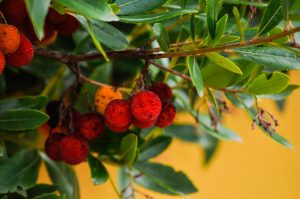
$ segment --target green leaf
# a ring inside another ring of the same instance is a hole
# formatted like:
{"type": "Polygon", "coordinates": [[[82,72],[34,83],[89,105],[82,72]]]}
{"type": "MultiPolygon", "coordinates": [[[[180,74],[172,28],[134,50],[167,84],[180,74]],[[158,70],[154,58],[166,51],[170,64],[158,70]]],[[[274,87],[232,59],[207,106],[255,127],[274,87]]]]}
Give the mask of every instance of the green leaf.
{"type": "Polygon", "coordinates": [[[95,19],[103,21],[118,21],[118,18],[113,12],[106,0],[75,0],[77,1],[71,0],[55,0],[57,1],[63,5],[70,9],[76,13],[84,16],[90,19],[95,19]]]}
{"type": "Polygon", "coordinates": [[[49,6],[51,1],[49,0],[42,0],[44,1],[38,0],[25,0],[26,5],[28,12],[28,14],[33,25],[35,31],[39,40],[43,40],[42,39],[44,36],[44,26],[46,15],[47,15],[49,6]]]}
{"type": "Polygon", "coordinates": [[[191,14],[199,12],[196,10],[189,10],[183,9],[185,10],[176,10],[167,12],[163,12],[155,14],[144,14],[140,15],[124,16],[119,16],[119,19],[121,22],[130,23],[136,24],[141,23],[154,23],[162,21],[179,16],[185,14],[191,14]]]}
{"type": "Polygon", "coordinates": [[[298,85],[289,85],[289,86],[279,93],[277,94],[262,95],[258,95],[259,98],[267,98],[275,100],[282,100],[284,99],[293,93],[293,91],[299,88],[300,86],[298,85]]]}
{"type": "Polygon", "coordinates": [[[134,168],[141,172],[141,176],[135,179],[137,183],[143,186],[148,189],[158,192],[173,195],[182,195],[189,194],[197,192],[197,189],[184,173],[176,171],[172,168],[161,164],[155,163],[140,162],[134,165],[134,168]]]}
{"type": "Polygon", "coordinates": [[[295,53],[286,49],[281,48],[277,47],[248,47],[246,48],[242,48],[234,49],[235,52],[243,58],[249,61],[252,61],[256,63],[264,65],[266,69],[281,70],[296,70],[300,69],[300,60],[299,56],[295,53]]]}
{"type": "Polygon", "coordinates": [[[216,25],[218,16],[219,8],[220,1],[218,0],[206,0],[206,8],[207,24],[209,33],[211,38],[213,39],[215,38],[216,30],[216,25]]]}
{"type": "Polygon", "coordinates": [[[204,151],[204,165],[207,166],[209,164],[216,153],[218,147],[220,143],[219,139],[216,138],[204,132],[200,135],[199,144],[203,147],[204,151]]]}
{"type": "Polygon", "coordinates": [[[224,4],[232,4],[245,5],[250,6],[263,7],[267,7],[267,4],[265,3],[260,2],[256,2],[241,0],[224,0],[224,4]]]}
{"type": "Polygon", "coordinates": [[[257,95],[264,94],[275,94],[279,93],[284,90],[288,86],[290,78],[289,76],[283,73],[278,72],[274,72],[270,75],[272,75],[269,79],[266,74],[262,74],[257,77],[248,87],[248,91],[253,94],[257,95]]]}
{"type": "Polygon", "coordinates": [[[103,164],[96,158],[94,157],[90,154],[88,157],[88,161],[91,173],[92,181],[95,184],[93,185],[97,185],[102,184],[106,182],[109,176],[107,171],[103,164]]]}
{"type": "Polygon", "coordinates": [[[190,35],[192,39],[193,43],[195,41],[196,35],[195,27],[196,25],[196,20],[194,15],[191,15],[190,19],[189,23],[190,21],[190,35]]]}
{"type": "Polygon", "coordinates": [[[262,18],[259,29],[259,34],[262,35],[266,33],[272,29],[281,21],[283,16],[282,13],[282,6],[280,2],[280,0],[270,0],[270,1],[267,8],[266,9],[262,18]]]}
{"type": "Polygon", "coordinates": [[[48,173],[52,181],[57,187],[59,191],[61,194],[66,196],[66,199],[80,199],[79,186],[76,176],[76,175],[72,167],[64,163],[59,163],[52,160],[47,157],[44,153],[40,152],[41,156],[44,161],[45,162],[48,173]]]}
{"type": "Polygon", "coordinates": [[[226,14],[217,22],[216,27],[216,33],[215,37],[213,41],[213,46],[217,45],[220,41],[222,37],[226,27],[228,18],[228,14],[226,14]]]}
{"type": "Polygon", "coordinates": [[[169,137],[164,136],[160,136],[147,142],[143,145],[139,154],[139,158],[138,161],[144,161],[148,160],[157,156],[167,149],[168,147],[171,143],[172,139],[169,137]]]}
{"type": "Polygon", "coordinates": [[[194,85],[197,91],[199,96],[202,97],[203,97],[204,93],[204,88],[202,76],[200,68],[195,57],[187,57],[187,64],[191,78],[192,78],[193,85],[194,85]]]}
{"type": "Polygon", "coordinates": [[[36,184],[35,186],[31,188],[26,191],[27,193],[27,198],[35,198],[33,197],[38,196],[51,193],[55,192],[57,189],[57,187],[53,185],[43,184],[36,184]]]}
{"type": "Polygon", "coordinates": [[[137,136],[136,135],[131,133],[123,138],[121,144],[120,153],[121,161],[125,164],[129,166],[131,166],[133,163],[135,159],[137,154],[138,140],[137,136]]]}
{"type": "Polygon", "coordinates": [[[0,128],[1,130],[12,131],[18,131],[34,129],[40,126],[46,122],[49,118],[47,115],[39,111],[35,110],[27,109],[29,110],[11,110],[6,112],[0,113],[0,128]]]}
{"type": "Polygon", "coordinates": [[[102,21],[90,20],[90,27],[88,21],[84,19],[81,17],[77,17],[82,25],[89,33],[89,34],[94,36],[96,41],[99,41],[104,45],[109,48],[113,50],[123,50],[127,48],[128,46],[128,42],[126,38],[123,33],[122,33],[117,29],[111,25],[102,21]]]}
{"type": "Polygon", "coordinates": [[[1,162],[5,161],[7,158],[7,152],[6,145],[2,137],[0,135],[0,165],[1,163],[1,162]]]}
{"type": "Polygon", "coordinates": [[[173,125],[164,129],[164,134],[170,136],[180,139],[187,142],[198,142],[199,138],[199,134],[198,130],[195,126],[191,125],[173,125]]]}
{"type": "Polygon", "coordinates": [[[54,193],[47,193],[49,194],[45,194],[38,196],[37,196],[32,199],[65,199],[65,197],[63,196],[59,196],[58,194],[54,193]]]}
{"type": "Polygon", "coordinates": [[[211,60],[211,61],[219,66],[224,68],[232,72],[239,74],[243,74],[243,73],[239,67],[233,62],[229,59],[223,56],[218,53],[209,53],[205,55],[211,60]]]}
{"type": "Polygon", "coordinates": [[[154,9],[159,7],[168,1],[166,0],[150,0],[152,1],[146,0],[116,0],[114,3],[118,5],[118,7],[122,10],[117,14],[120,15],[133,15],[149,11],[154,10],[154,9]]]}
{"type": "Polygon", "coordinates": [[[32,149],[25,149],[15,154],[11,157],[4,163],[0,164],[0,193],[15,192],[18,188],[27,189],[35,185],[38,175],[38,169],[40,165],[40,157],[37,151],[32,149]]]}
{"type": "Polygon", "coordinates": [[[287,0],[280,0],[280,3],[282,7],[283,18],[286,20],[289,20],[289,1],[287,0]]]}
{"type": "Polygon", "coordinates": [[[164,52],[168,52],[169,47],[170,43],[169,35],[167,31],[163,25],[159,23],[155,23],[157,24],[154,24],[153,28],[153,32],[156,37],[157,37],[157,42],[158,40],[159,45],[164,52]]]}
{"type": "Polygon", "coordinates": [[[6,99],[0,100],[0,112],[4,112],[11,109],[40,109],[45,105],[47,101],[47,97],[43,96],[26,96],[24,97],[14,98],[10,99],[6,99]]]}

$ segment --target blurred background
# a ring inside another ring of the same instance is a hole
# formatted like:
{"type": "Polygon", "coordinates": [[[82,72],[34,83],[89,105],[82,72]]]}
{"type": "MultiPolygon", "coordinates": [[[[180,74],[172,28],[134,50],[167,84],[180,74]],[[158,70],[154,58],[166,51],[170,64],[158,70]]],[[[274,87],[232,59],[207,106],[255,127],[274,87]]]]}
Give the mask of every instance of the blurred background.
{"type": "MultiPolygon", "coordinates": [[[[284,111],[280,112],[274,103],[266,100],[260,102],[260,105],[275,115],[279,122],[278,132],[290,141],[295,146],[294,150],[283,147],[269,138],[259,130],[252,130],[251,125],[251,121],[245,112],[237,109],[231,109],[232,113],[225,116],[225,124],[232,129],[242,137],[243,143],[229,142],[221,142],[217,152],[208,166],[203,166],[203,153],[198,145],[189,144],[177,140],[173,141],[172,146],[160,156],[154,160],[174,166],[175,169],[184,171],[192,180],[199,190],[199,192],[188,197],[193,199],[300,199],[300,156],[299,152],[300,148],[300,91],[298,90],[287,99],[284,111]]],[[[105,185],[94,186],[90,179],[90,174],[87,162],[75,167],[79,179],[82,199],[118,199],[109,181],[105,185]]],[[[163,195],[147,191],[146,193],[156,199],[164,199],[183,198],[163,195]]],[[[109,165],[106,165],[115,183],[117,183],[116,168],[109,165]]],[[[193,122],[193,119],[185,115],[180,115],[177,122],[193,122]]],[[[48,182],[49,180],[43,166],[39,181],[42,182],[48,182]]],[[[300,79],[296,73],[292,75],[293,79],[293,83],[299,84],[300,79]]]]}

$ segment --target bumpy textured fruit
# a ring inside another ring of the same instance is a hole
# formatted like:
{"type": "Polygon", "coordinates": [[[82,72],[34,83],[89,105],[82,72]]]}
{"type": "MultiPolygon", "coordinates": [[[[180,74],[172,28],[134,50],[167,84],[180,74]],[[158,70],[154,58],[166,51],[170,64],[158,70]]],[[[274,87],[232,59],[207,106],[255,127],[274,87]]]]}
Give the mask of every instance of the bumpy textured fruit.
{"type": "Polygon", "coordinates": [[[20,67],[29,64],[32,60],[34,56],[34,49],[32,44],[25,36],[21,35],[21,37],[20,44],[18,48],[13,54],[9,54],[7,57],[7,62],[10,66],[15,67],[20,67]]]}
{"type": "Polygon", "coordinates": [[[79,132],[82,136],[88,140],[92,140],[98,138],[104,131],[104,123],[101,118],[97,113],[90,113],[83,115],[79,122],[79,132]]]}
{"type": "Polygon", "coordinates": [[[20,35],[19,31],[15,26],[11,25],[4,24],[0,24],[0,52],[1,50],[3,54],[8,54],[13,53],[17,50],[20,43],[20,35]]]}
{"type": "Polygon", "coordinates": [[[130,106],[128,102],[124,100],[120,99],[116,99],[112,101],[111,101],[106,108],[105,113],[105,122],[106,124],[112,131],[117,132],[123,132],[127,130],[131,123],[132,117],[130,110],[130,106]]]}
{"type": "Polygon", "coordinates": [[[6,63],[4,55],[0,50],[0,76],[2,74],[5,67],[5,61],[6,63]]]}
{"type": "Polygon", "coordinates": [[[158,95],[163,104],[169,103],[173,102],[172,101],[173,96],[171,88],[166,84],[161,82],[158,82],[156,83],[148,89],[158,95]]]}
{"type": "Polygon", "coordinates": [[[83,138],[79,136],[74,134],[70,134],[70,135],[65,136],[62,140],[60,144],[60,151],[63,162],[64,161],[69,164],[75,165],[80,163],[86,160],[86,158],[89,152],[89,143],[83,138]]]}
{"type": "Polygon", "coordinates": [[[155,125],[161,128],[164,128],[171,125],[172,124],[174,120],[176,115],[176,111],[175,107],[171,104],[165,104],[162,109],[161,113],[155,125]]]}
{"type": "Polygon", "coordinates": [[[5,18],[8,23],[19,27],[20,26],[23,24],[27,16],[27,13],[25,4],[24,0],[4,0],[4,2],[0,5],[0,9],[5,17],[5,18]]]}
{"type": "Polygon", "coordinates": [[[74,17],[68,14],[65,14],[65,19],[60,23],[54,25],[55,30],[56,30],[61,34],[67,36],[71,35],[78,29],[80,25],[77,19],[74,17]]]}
{"type": "Polygon", "coordinates": [[[45,146],[45,151],[48,156],[52,159],[56,161],[62,161],[61,153],[60,149],[60,145],[62,140],[65,136],[64,134],[60,133],[55,133],[51,135],[50,135],[46,141],[45,146]]]}
{"type": "Polygon", "coordinates": [[[135,119],[142,122],[146,122],[153,121],[157,119],[161,111],[162,105],[161,101],[158,96],[154,93],[150,91],[142,91],[134,95],[131,99],[130,107],[132,115],[135,119]]]}
{"type": "Polygon", "coordinates": [[[111,87],[102,87],[97,90],[97,91],[94,98],[96,108],[98,113],[104,114],[105,110],[107,106],[112,100],[117,99],[122,99],[122,95],[120,91],[115,89],[111,87]]]}
{"type": "Polygon", "coordinates": [[[132,121],[132,124],[138,128],[149,128],[153,126],[154,126],[154,125],[156,122],[156,120],[147,122],[143,122],[139,121],[134,118],[132,121]]]}

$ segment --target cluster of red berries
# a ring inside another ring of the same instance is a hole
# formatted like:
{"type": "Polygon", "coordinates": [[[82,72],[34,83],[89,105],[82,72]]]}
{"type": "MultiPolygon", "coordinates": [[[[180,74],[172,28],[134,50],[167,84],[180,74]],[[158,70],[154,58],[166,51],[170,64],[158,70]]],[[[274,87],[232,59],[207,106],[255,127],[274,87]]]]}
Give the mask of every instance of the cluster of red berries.
{"type": "Polygon", "coordinates": [[[7,22],[17,27],[22,30],[23,30],[24,34],[28,37],[30,41],[38,45],[48,45],[52,43],[56,40],[58,33],[65,35],[70,35],[74,33],[78,29],[80,25],[77,19],[71,15],[67,14],[60,14],[56,11],[54,9],[50,8],[47,15],[44,27],[44,32],[45,34],[41,42],[37,37],[30,19],[27,12],[26,6],[24,0],[4,0],[0,5],[0,10],[4,15],[7,22]]]}
{"type": "Polygon", "coordinates": [[[6,63],[12,67],[20,67],[29,64],[32,60],[34,56],[34,49],[32,43],[28,40],[26,36],[22,35],[19,31],[18,28],[12,25],[4,24],[0,24],[0,73],[1,75],[3,71],[6,64],[6,63]]]}
{"type": "Polygon", "coordinates": [[[148,90],[141,91],[132,96],[129,100],[117,99],[111,101],[106,107],[104,115],[105,119],[105,123],[109,129],[115,132],[124,132],[128,130],[131,124],[132,124],[138,128],[149,128],[155,125],[161,128],[164,128],[172,124],[176,115],[176,110],[172,103],[172,99],[173,97],[171,89],[169,86],[163,83],[156,83],[148,90]]]}
{"type": "MultiPolygon", "coordinates": [[[[97,138],[104,133],[104,123],[100,115],[96,113],[90,113],[83,115],[76,111],[73,111],[74,128],[74,132],[69,134],[59,133],[51,133],[46,142],[45,146],[45,150],[48,156],[52,159],[56,161],[63,161],[69,164],[75,165],[85,161],[88,154],[90,150],[89,146],[89,142],[97,138]]],[[[70,131],[66,128],[62,128],[67,132],[70,131]]]]}

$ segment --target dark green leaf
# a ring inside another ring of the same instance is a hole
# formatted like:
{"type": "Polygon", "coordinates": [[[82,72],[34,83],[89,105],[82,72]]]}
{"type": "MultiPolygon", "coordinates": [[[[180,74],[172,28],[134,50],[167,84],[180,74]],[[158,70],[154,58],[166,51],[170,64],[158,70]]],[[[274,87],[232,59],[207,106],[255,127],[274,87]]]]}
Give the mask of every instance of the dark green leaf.
{"type": "Polygon", "coordinates": [[[166,0],[150,0],[152,1],[146,0],[117,0],[113,3],[116,3],[121,10],[118,14],[119,15],[133,15],[149,11],[153,10],[158,7],[162,5],[168,1],[166,0]]]}
{"type": "Polygon", "coordinates": [[[285,20],[289,20],[289,1],[287,0],[280,0],[280,3],[282,7],[282,10],[283,16],[285,20]]]}
{"type": "Polygon", "coordinates": [[[1,130],[12,131],[17,131],[34,129],[40,126],[46,122],[49,118],[47,115],[39,111],[35,110],[27,109],[29,110],[13,110],[7,111],[3,113],[0,113],[0,128],[1,130]]]}
{"type": "Polygon", "coordinates": [[[173,18],[184,14],[190,14],[199,12],[196,10],[175,10],[173,11],[165,12],[154,14],[133,15],[131,16],[120,16],[119,18],[121,22],[137,24],[140,23],[154,23],[166,20],[167,19],[173,18]]]}
{"type": "Polygon", "coordinates": [[[298,85],[289,85],[289,86],[279,93],[278,94],[262,95],[258,95],[259,98],[267,98],[275,100],[279,100],[281,101],[293,93],[293,91],[299,88],[300,86],[298,85]]]}
{"type": "Polygon", "coordinates": [[[280,2],[280,0],[270,0],[270,1],[266,10],[265,11],[260,24],[259,30],[259,34],[262,35],[266,33],[272,29],[281,21],[283,16],[282,13],[282,6],[280,2]]]}
{"type": "Polygon", "coordinates": [[[212,158],[215,154],[217,150],[218,146],[220,142],[219,139],[216,138],[204,132],[200,135],[199,144],[203,147],[204,151],[204,165],[208,165],[210,162],[212,158]]]}
{"type": "Polygon", "coordinates": [[[240,68],[233,62],[229,59],[223,56],[218,53],[209,53],[205,55],[211,60],[211,61],[219,66],[224,68],[232,72],[239,74],[243,74],[240,68]]]}
{"type": "Polygon", "coordinates": [[[47,101],[47,97],[43,96],[27,96],[23,97],[7,99],[0,100],[0,112],[4,112],[10,109],[40,109],[45,105],[47,101]]]}
{"type": "Polygon", "coordinates": [[[206,0],[206,8],[207,24],[210,36],[213,40],[215,38],[216,30],[216,25],[218,16],[219,8],[220,1],[218,0],[206,0]]]}
{"type": "Polygon", "coordinates": [[[300,69],[300,57],[295,53],[291,51],[282,48],[276,47],[249,47],[245,48],[242,48],[234,49],[234,51],[245,59],[260,64],[264,65],[266,69],[281,70],[295,70],[300,69]]]}
{"type": "Polygon", "coordinates": [[[180,139],[184,141],[191,142],[198,142],[199,138],[199,134],[198,130],[195,126],[189,125],[173,125],[164,129],[164,133],[167,135],[180,139]]]}
{"type": "Polygon", "coordinates": [[[199,66],[195,57],[187,57],[187,64],[192,81],[197,91],[199,96],[202,97],[204,94],[204,86],[201,71],[199,66]]]}
{"type": "Polygon", "coordinates": [[[257,77],[248,87],[248,91],[253,94],[259,95],[262,94],[275,94],[279,93],[285,89],[286,88],[287,88],[290,78],[289,76],[283,73],[277,72],[273,72],[271,78],[268,78],[266,74],[262,74],[257,77]]]}
{"type": "Polygon", "coordinates": [[[139,161],[145,161],[149,159],[153,158],[157,156],[167,149],[168,147],[171,143],[172,139],[169,137],[164,136],[160,136],[147,142],[143,145],[139,154],[139,161]]]}
{"type": "Polygon", "coordinates": [[[176,195],[183,195],[197,192],[197,189],[184,173],[176,171],[172,168],[161,164],[155,163],[140,162],[140,163],[134,165],[134,168],[141,172],[142,176],[135,179],[137,183],[151,190],[167,194],[176,195]]]}
{"type": "Polygon", "coordinates": [[[38,169],[40,165],[40,156],[36,150],[29,149],[25,149],[15,154],[4,163],[0,164],[0,193],[14,192],[20,187],[23,189],[27,189],[33,186],[36,182],[38,175],[38,169]]]}
{"type": "Polygon", "coordinates": [[[42,0],[44,1],[38,0],[25,0],[26,5],[28,12],[28,14],[30,18],[37,36],[41,41],[44,36],[44,24],[45,20],[51,0],[42,0]]]}
{"type": "Polygon", "coordinates": [[[196,24],[194,23],[196,23],[195,16],[193,15],[191,15],[190,20],[190,34],[193,42],[194,41],[195,41],[196,34],[195,29],[196,24]]]}
{"type": "Polygon", "coordinates": [[[79,189],[79,185],[77,181],[76,175],[73,169],[69,166],[64,163],[59,163],[54,161],[50,159],[43,153],[41,153],[41,155],[46,165],[47,170],[52,181],[57,187],[59,191],[61,194],[66,196],[66,199],[78,199],[80,198],[79,189]]]}
{"type": "Polygon", "coordinates": [[[40,196],[40,195],[52,193],[56,191],[57,189],[57,187],[53,185],[43,184],[38,184],[33,187],[27,190],[27,197],[30,198],[34,198],[36,196],[40,196]]]}
{"type": "Polygon", "coordinates": [[[134,134],[130,134],[126,136],[122,139],[121,145],[120,152],[121,161],[125,164],[129,166],[131,166],[133,163],[135,159],[137,154],[138,140],[137,136],[134,134]]]}
{"type": "Polygon", "coordinates": [[[168,52],[170,42],[169,35],[167,31],[163,25],[159,23],[155,23],[157,24],[154,24],[153,28],[153,32],[156,37],[159,44],[161,48],[164,52],[168,52]]]}
{"type": "Polygon", "coordinates": [[[224,4],[231,4],[246,5],[260,7],[267,7],[267,4],[265,3],[260,2],[256,2],[241,0],[224,0],[224,4]]]}
{"type": "Polygon", "coordinates": [[[49,194],[45,194],[38,196],[34,197],[33,199],[65,199],[65,196],[59,196],[58,194],[54,193],[47,193],[49,194]]]}
{"type": "Polygon", "coordinates": [[[106,0],[75,0],[77,1],[71,0],[55,0],[62,4],[76,13],[84,16],[91,19],[95,19],[105,21],[116,21],[119,19],[118,18],[113,12],[106,0]]]}
{"type": "Polygon", "coordinates": [[[107,171],[103,164],[96,158],[94,157],[90,154],[88,157],[88,161],[91,173],[92,183],[93,181],[94,185],[98,185],[103,183],[106,182],[109,176],[107,171]]]}

